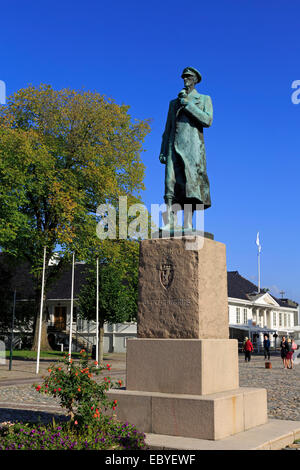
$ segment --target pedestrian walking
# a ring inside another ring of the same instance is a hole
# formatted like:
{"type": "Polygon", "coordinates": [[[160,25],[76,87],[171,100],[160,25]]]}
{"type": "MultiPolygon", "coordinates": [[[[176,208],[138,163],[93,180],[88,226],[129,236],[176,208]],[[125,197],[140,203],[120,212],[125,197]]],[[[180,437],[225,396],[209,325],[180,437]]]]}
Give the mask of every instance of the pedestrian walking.
{"type": "Polygon", "coordinates": [[[253,347],[252,343],[248,337],[245,337],[245,346],[244,344],[245,360],[246,362],[250,362],[251,358],[251,354],[253,351],[253,347]]]}
{"type": "Polygon", "coordinates": [[[292,339],[291,348],[293,353],[291,359],[291,363],[292,367],[291,368],[295,367],[294,366],[295,351],[298,349],[298,345],[297,344],[294,340],[292,337],[292,339]]]}
{"type": "Polygon", "coordinates": [[[292,342],[293,356],[293,365],[297,365],[300,364],[300,360],[299,347],[297,343],[296,343],[293,338],[292,342]]]}
{"type": "Polygon", "coordinates": [[[266,333],[264,336],[263,346],[264,348],[264,354],[265,360],[270,360],[270,342],[269,337],[266,333]]]}
{"type": "Polygon", "coordinates": [[[281,356],[283,363],[284,368],[287,368],[287,343],[286,338],[284,335],[280,344],[281,356]]]}
{"type": "Polygon", "coordinates": [[[248,339],[248,337],[245,337],[242,345],[242,351],[244,352],[245,356],[245,362],[246,360],[246,356],[245,345],[248,339]]]}

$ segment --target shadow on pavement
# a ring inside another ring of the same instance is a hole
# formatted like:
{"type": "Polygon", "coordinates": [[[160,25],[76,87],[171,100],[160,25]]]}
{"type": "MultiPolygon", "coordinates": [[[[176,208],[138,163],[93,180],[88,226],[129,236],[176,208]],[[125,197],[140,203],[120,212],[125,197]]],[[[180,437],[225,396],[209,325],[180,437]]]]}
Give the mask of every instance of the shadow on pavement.
{"type": "Polygon", "coordinates": [[[0,424],[7,421],[14,422],[18,421],[19,422],[28,422],[45,424],[53,421],[54,418],[55,422],[68,421],[70,418],[62,414],[42,411],[25,410],[8,408],[0,408],[0,424]]]}

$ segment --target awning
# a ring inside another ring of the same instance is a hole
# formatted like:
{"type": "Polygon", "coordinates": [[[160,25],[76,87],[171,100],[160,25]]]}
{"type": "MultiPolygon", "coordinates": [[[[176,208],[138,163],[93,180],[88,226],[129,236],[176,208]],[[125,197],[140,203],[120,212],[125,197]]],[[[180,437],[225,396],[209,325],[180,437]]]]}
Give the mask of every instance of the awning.
{"type": "Polygon", "coordinates": [[[240,325],[234,325],[230,324],[229,327],[232,328],[249,331],[253,333],[276,333],[277,330],[272,329],[270,328],[266,328],[260,327],[256,325],[244,325],[246,326],[240,325]]]}

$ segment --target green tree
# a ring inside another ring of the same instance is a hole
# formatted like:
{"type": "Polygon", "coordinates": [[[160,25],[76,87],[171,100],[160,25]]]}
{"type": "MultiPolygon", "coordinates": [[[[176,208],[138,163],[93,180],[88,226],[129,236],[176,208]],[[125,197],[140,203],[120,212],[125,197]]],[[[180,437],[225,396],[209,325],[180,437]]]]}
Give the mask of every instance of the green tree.
{"type": "MultiPolygon", "coordinates": [[[[136,320],[137,310],[138,282],[138,267],[139,245],[137,241],[119,240],[114,242],[106,242],[103,246],[102,256],[99,252],[99,361],[103,361],[103,351],[104,323],[119,323],[136,320]]],[[[86,282],[81,286],[79,297],[79,311],[81,316],[86,319],[95,321],[96,317],[96,266],[95,259],[90,261],[90,267],[86,282]]]]}
{"type": "MultiPolygon", "coordinates": [[[[8,99],[8,104],[0,109],[0,249],[29,262],[35,281],[35,317],[36,321],[34,347],[37,348],[37,330],[41,290],[43,247],[46,246],[46,266],[59,246],[61,258],[59,263],[53,270],[46,269],[45,286],[45,297],[52,281],[71,260],[71,253],[75,251],[77,259],[84,259],[92,248],[100,243],[95,234],[97,206],[102,203],[110,203],[116,206],[119,196],[127,196],[129,204],[140,201],[140,192],[143,188],[144,167],[141,161],[142,144],[150,128],[148,121],[132,120],[126,105],[118,105],[111,99],[94,92],[80,92],[68,89],[54,90],[49,84],[37,87],[31,86],[20,90],[8,99]]],[[[45,311],[43,317],[42,349],[47,347],[45,311]]]]}
{"type": "Polygon", "coordinates": [[[12,323],[13,297],[12,284],[11,286],[12,275],[10,267],[7,261],[4,262],[2,256],[0,267],[0,333],[7,333],[10,331],[12,323]]]}

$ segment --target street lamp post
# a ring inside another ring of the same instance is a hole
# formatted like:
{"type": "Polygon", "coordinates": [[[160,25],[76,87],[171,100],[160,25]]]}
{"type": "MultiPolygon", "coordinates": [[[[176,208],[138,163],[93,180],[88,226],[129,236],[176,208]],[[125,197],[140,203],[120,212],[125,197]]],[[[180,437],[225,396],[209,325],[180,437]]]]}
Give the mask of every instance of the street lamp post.
{"type": "Polygon", "coordinates": [[[14,291],[13,308],[12,322],[11,331],[11,335],[10,348],[10,352],[9,369],[11,372],[12,368],[12,364],[13,348],[14,330],[15,315],[16,299],[16,290],[14,291]]]}

